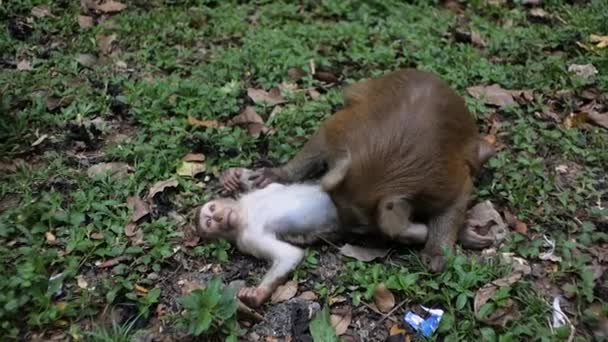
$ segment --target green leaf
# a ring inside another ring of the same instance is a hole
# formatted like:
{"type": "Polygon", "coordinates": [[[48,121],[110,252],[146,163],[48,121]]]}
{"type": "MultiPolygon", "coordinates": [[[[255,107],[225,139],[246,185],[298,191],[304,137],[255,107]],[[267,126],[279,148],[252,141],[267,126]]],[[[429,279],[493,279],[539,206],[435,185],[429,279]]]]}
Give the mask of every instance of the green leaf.
{"type": "Polygon", "coordinates": [[[495,304],[493,303],[486,303],[481,306],[481,307],[478,314],[478,318],[483,319],[487,317],[490,313],[494,311],[495,307],[495,304]]]}
{"type": "Polygon", "coordinates": [[[456,305],[456,309],[459,310],[463,309],[466,306],[468,297],[467,296],[465,293],[460,293],[457,298],[456,305]]]}
{"type": "Polygon", "coordinates": [[[495,332],[492,328],[488,327],[485,327],[479,330],[484,341],[486,341],[491,342],[496,341],[496,336],[495,332]]]}
{"type": "Polygon", "coordinates": [[[309,327],[314,342],[326,342],[339,341],[332,326],[331,325],[329,315],[329,311],[328,307],[324,307],[323,309],[319,311],[311,321],[309,327]]]}

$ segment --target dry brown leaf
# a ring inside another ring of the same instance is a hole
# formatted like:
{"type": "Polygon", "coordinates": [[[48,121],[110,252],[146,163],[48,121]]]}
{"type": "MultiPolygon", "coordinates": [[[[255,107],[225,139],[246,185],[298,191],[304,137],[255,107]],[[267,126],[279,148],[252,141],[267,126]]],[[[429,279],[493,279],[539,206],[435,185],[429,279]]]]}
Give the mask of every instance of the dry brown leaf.
{"type": "Polygon", "coordinates": [[[79,15],[77,19],[78,21],[79,26],[82,28],[89,28],[94,26],[94,23],[93,18],[89,16],[79,15]]]}
{"type": "Polygon", "coordinates": [[[297,282],[292,280],[285,283],[277,288],[274,292],[271,297],[271,303],[277,303],[282,302],[290,299],[294,297],[297,292],[298,288],[297,282]]]}
{"type": "Polygon", "coordinates": [[[22,71],[29,71],[33,70],[33,67],[32,67],[30,62],[26,60],[21,60],[17,65],[17,70],[22,71]]]}
{"type": "Polygon", "coordinates": [[[566,128],[575,128],[588,121],[588,113],[586,112],[578,112],[576,113],[571,113],[564,119],[563,123],[566,128]]]}
{"type": "Polygon", "coordinates": [[[87,169],[87,173],[88,177],[93,178],[101,175],[108,174],[113,177],[123,178],[128,176],[128,172],[132,171],[132,168],[128,164],[121,162],[111,162],[109,163],[101,163],[93,165],[87,169]]]}
{"type": "Polygon", "coordinates": [[[102,55],[106,55],[107,56],[111,54],[115,49],[115,43],[117,38],[117,34],[112,34],[110,35],[98,35],[96,36],[97,44],[99,48],[102,55]]]}
{"type": "Polygon", "coordinates": [[[50,231],[48,231],[45,233],[46,243],[52,245],[57,243],[55,235],[50,231]]]}
{"type": "Polygon", "coordinates": [[[373,297],[374,303],[380,312],[386,313],[390,311],[395,305],[395,300],[394,296],[390,290],[386,287],[384,283],[380,283],[375,289],[373,297]]]}
{"type": "Polygon", "coordinates": [[[389,336],[393,336],[402,334],[405,335],[407,334],[407,330],[400,324],[393,324],[390,329],[389,334],[389,336]]]}
{"type": "Polygon", "coordinates": [[[324,71],[319,71],[317,70],[313,75],[314,78],[320,81],[328,83],[335,83],[339,81],[338,77],[334,74],[332,72],[324,71]]]}
{"type": "Polygon", "coordinates": [[[77,285],[78,287],[84,289],[88,288],[88,283],[84,277],[83,275],[78,275],[77,277],[76,275],[77,285]]]}
{"type": "Polygon", "coordinates": [[[247,95],[252,99],[254,103],[258,104],[265,103],[272,106],[287,102],[282,96],[279,89],[275,87],[268,92],[262,89],[248,88],[247,91],[247,95]]]}
{"type": "Polygon", "coordinates": [[[127,237],[132,237],[136,235],[137,227],[136,223],[129,221],[125,226],[124,232],[127,237]]]}
{"type": "Polygon", "coordinates": [[[134,284],[134,290],[139,294],[146,294],[150,291],[148,289],[144,287],[137,284],[134,284]]]}
{"type": "Polygon", "coordinates": [[[135,196],[131,196],[127,198],[127,204],[135,209],[134,210],[131,219],[132,222],[136,223],[150,213],[150,209],[148,204],[144,200],[139,197],[135,196]]]}
{"type": "Polygon", "coordinates": [[[202,127],[209,128],[215,128],[223,126],[222,124],[215,120],[202,120],[189,116],[188,119],[188,123],[189,125],[202,127]]]}
{"type": "Polygon", "coordinates": [[[97,262],[96,265],[99,268],[105,268],[112,267],[119,264],[121,262],[129,259],[129,257],[124,255],[122,255],[107,260],[103,262],[97,262]]]}
{"type": "Polygon", "coordinates": [[[104,238],[104,237],[103,233],[97,232],[91,234],[90,238],[94,240],[103,240],[104,238]]]}
{"type": "Polygon", "coordinates": [[[309,90],[308,88],[308,93],[312,100],[316,100],[320,98],[321,94],[315,89],[314,88],[310,88],[309,90]]]}
{"type": "Polygon", "coordinates": [[[184,161],[191,162],[204,162],[205,160],[205,155],[201,153],[189,153],[181,159],[184,161]]]}
{"type": "Polygon", "coordinates": [[[483,305],[487,303],[500,287],[510,286],[522,278],[522,272],[515,272],[508,276],[495,280],[485,285],[480,289],[477,292],[474,299],[474,312],[478,319],[490,325],[504,327],[509,322],[520,317],[516,302],[509,298],[505,306],[495,308],[494,312],[483,318],[479,317],[480,310],[483,305]]]}
{"type": "Polygon", "coordinates": [[[178,186],[178,180],[175,178],[171,178],[166,180],[155,182],[149,190],[147,197],[146,195],[146,200],[154,199],[152,198],[158,193],[162,192],[167,188],[173,188],[178,186]]]}
{"type": "Polygon", "coordinates": [[[588,119],[595,124],[608,129],[608,112],[601,114],[596,111],[590,111],[588,114],[588,119]]]}
{"type": "Polygon", "coordinates": [[[190,177],[194,177],[199,174],[206,171],[206,164],[204,163],[183,161],[181,165],[176,171],[176,172],[179,176],[190,177]]]}
{"type": "Polygon", "coordinates": [[[346,297],[342,296],[337,296],[335,297],[330,297],[328,300],[328,304],[331,306],[338,303],[342,303],[346,301],[347,300],[346,297]]]}
{"type": "Polygon", "coordinates": [[[317,300],[318,297],[317,296],[313,291],[305,291],[298,296],[298,298],[305,300],[312,301],[317,300]]]}
{"type": "Polygon", "coordinates": [[[287,73],[289,78],[294,82],[299,80],[306,76],[306,72],[300,68],[290,68],[287,73]]]}
{"type": "Polygon", "coordinates": [[[596,44],[595,46],[600,49],[608,47],[608,35],[599,35],[591,34],[589,37],[589,41],[596,44]]]}
{"type": "Polygon", "coordinates": [[[373,260],[377,258],[382,258],[387,255],[389,249],[380,249],[370,248],[346,244],[340,248],[340,253],[346,256],[354,258],[360,261],[368,262],[373,260]]]}
{"type": "Polygon", "coordinates": [[[529,15],[530,19],[531,19],[538,22],[546,22],[550,20],[550,16],[544,9],[540,8],[535,8],[530,10],[529,15]]]}
{"type": "Polygon", "coordinates": [[[352,314],[349,313],[345,315],[341,315],[331,314],[330,319],[331,324],[334,329],[337,336],[339,336],[343,334],[347,331],[349,325],[350,325],[352,318],[352,314]]]}
{"type": "Polygon", "coordinates": [[[99,5],[97,5],[95,9],[105,13],[114,13],[122,11],[127,7],[126,5],[117,1],[111,0],[106,0],[105,2],[99,5]]]}
{"type": "Polygon", "coordinates": [[[504,210],[504,214],[506,223],[514,230],[522,234],[526,235],[528,230],[527,224],[521,221],[514,215],[509,211],[508,210],[504,210]]]}
{"type": "Polygon", "coordinates": [[[484,101],[484,103],[500,107],[502,108],[508,106],[517,104],[513,97],[511,91],[504,89],[497,84],[493,84],[489,86],[475,86],[467,88],[468,93],[475,98],[479,100],[484,101]]]}
{"type": "Polygon", "coordinates": [[[246,128],[251,136],[255,138],[259,137],[261,133],[265,133],[269,132],[269,128],[265,126],[263,119],[256,113],[252,107],[247,106],[242,113],[234,117],[227,123],[231,126],[242,126],[246,128]]]}
{"type": "Polygon", "coordinates": [[[75,95],[69,95],[71,96],[66,96],[61,98],[53,96],[47,96],[46,100],[46,104],[47,110],[52,111],[56,110],[58,108],[64,107],[68,105],[75,99],[75,95]]]}
{"type": "Polygon", "coordinates": [[[31,13],[34,16],[38,18],[40,18],[52,15],[50,9],[48,5],[39,5],[32,8],[31,13]]]}
{"type": "Polygon", "coordinates": [[[91,54],[79,54],[76,60],[78,63],[85,67],[90,68],[94,67],[97,63],[99,59],[95,56],[91,54]]]}
{"type": "Polygon", "coordinates": [[[471,31],[471,41],[473,44],[474,45],[478,47],[485,47],[488,45],[478,32],[474,31],[471,31]]]}

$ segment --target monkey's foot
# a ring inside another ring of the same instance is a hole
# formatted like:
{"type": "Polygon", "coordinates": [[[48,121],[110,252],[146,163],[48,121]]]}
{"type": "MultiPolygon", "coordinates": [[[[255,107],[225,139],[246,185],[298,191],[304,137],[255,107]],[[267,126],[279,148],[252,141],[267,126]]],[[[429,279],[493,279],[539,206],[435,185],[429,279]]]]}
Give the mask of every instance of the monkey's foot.
{"type": "Polygon", "coordinates": [[[421,253],[421,257],[422,261],[428,270],[433,273],[437,273],[442,272],[445,268],[447,260],[443,254],[439,254],[423,250],[421,253]]]}
{"type": "Polygon", "coordinates": [[[239,290],[237,297],[246,305],[253,308],[258,307],[268,298],[270,294],[269,291],[259,287],[246,287],[239,290]]]}
{"type": "Polygon", "coordinates": [[[244,168],[229,168],[223,172],[220,176],[220,181],[222,185],[226,190],[234,192],[240,190],[241,186],[241,176],[243,172],[244,168]]]}

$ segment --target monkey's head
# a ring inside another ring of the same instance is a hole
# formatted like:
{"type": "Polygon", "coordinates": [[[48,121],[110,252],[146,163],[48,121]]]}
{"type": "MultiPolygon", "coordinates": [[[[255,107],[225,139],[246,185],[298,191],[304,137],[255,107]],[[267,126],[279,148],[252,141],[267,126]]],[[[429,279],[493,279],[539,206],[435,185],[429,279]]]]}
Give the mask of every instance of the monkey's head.
{"type": "Polygon", "coordinates": [[[236,200],[229,198],[220,198],[208,202],[199,207],[195,211],[195,222],[197,233],[204,238],[232,238],[238,230],[239,220],[239,206],[236,200]]]}

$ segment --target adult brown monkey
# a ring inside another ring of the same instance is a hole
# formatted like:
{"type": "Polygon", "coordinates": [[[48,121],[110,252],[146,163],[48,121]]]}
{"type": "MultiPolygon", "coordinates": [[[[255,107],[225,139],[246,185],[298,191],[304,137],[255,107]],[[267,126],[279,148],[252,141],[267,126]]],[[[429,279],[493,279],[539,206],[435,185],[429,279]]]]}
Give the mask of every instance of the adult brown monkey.
{"type": "MultiPolygon", "coordinates": [[[[432,272],[442,271],[446,263],[442,248],[452,249],[458,239],[468,248],[484,248],[493,242],[492,237],[483,237],[468,229],[462,229],[467,205],[473,185],[473,178],[481,166],[493,153],[492,147],[479,138],[474,120],[467,109],[464,100],[451,89],[447,83],[433,73],[412,69],[404,69],[349,86],[345,91],[345,107],[328,118],[299,152],[285,166],[258,169],[251,178],[256,186],[263,187],[272,182],[288,183],[301,181],[328,168],[320,181],[337,206],[341,223],[346,226],[376,226],[385,234],[398,240],[400,232],[406,231],[414,219],[428,224],[428,235],[422,255],[423,261],[432,272]]],[[[227,173],[222,180],[226,188],[233,188],[235,182],[227,173]]]]}

